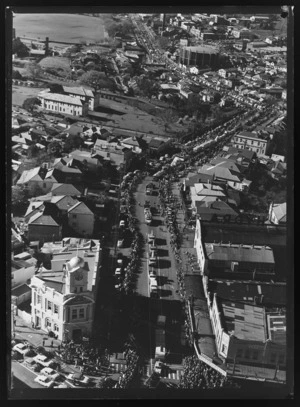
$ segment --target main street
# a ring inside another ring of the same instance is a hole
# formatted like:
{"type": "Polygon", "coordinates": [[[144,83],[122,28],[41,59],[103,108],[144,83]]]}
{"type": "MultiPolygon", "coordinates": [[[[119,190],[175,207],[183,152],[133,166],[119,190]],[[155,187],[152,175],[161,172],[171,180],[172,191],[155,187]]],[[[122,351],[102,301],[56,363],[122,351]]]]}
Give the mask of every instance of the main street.
{"type": "Polygon", "coordinates": [[[144,179],[142,183],[138,186],[136,194],[136,216],[139,221],[140,230],[145,240],[144,253],[142,260],[142,268],[138,277],[136,290],[138,294],[149,297],[149,250],[149,246],[147,242],[147,234],[153,231],[156,238],[155,242],[158,249],[157,255],[158,259],[157,266],[153,268],[156,270],[157,276],[159,297],[162,301],[167,300],[173,300],[182,301],[178,292],[178,287],[176,271],[176,262],[171,248],[170,239],[170,235],[164,223],[164,219],[160,214],[159,210],[158,183],[154,183],[156,188],[151,195],[146,195],[146,185],[152,181],[152,177],[149,176],[144,179]],[[145,223],[144,207],[146,199],[150,204],[154,212],[152,223],[150,226],[145,223]]]}

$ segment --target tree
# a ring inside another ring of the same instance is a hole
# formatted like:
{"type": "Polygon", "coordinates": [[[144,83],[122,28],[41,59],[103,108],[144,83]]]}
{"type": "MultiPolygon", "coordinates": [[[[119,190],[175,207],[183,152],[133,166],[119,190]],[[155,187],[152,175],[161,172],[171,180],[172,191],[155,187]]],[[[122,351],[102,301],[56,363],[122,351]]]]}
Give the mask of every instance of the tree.
{"type": "Polygon", "coordinates": [[[31,79],[35,79],[41,76],[43,72],[42,68],[36,63],[32,63],[28,65],[27,64],[26,71],[26,76],[31,79]]]}
{"type": "Polygon", "coordinates": [[[22,107],[30,112],[32,112],[34,108],[35,105],[40,105],[41,103],[39,99],[35,97],[31,97],[24,100],[22,107]]]}
{"type": "Polygon", "coordinates": [[[171,42],[169,38],[162,36],[158,36],[156,40],[158,47],[164,50],[168,49],[171,45],[171,42]]]}
{"type": "Polygon", "coordinates": [[[58,141],[54,141],[48,144],[47,152],[51,155],[56,156],[54,157],[58,157],[60,156],[62,151],[62,147],[60,143],[58,141]]]}
{"type": "Polygon", "coordinates": [[[20,186],[13,186],[11,192],[12,192],[11,196],[11,200],[12,204],[13,207],[23,203],[27,202],[28,198],[29,197],[28,192],[24,187],[20,186]]]}
{"type": "Polygon", "coordinates": [[[38,156],[40,150],[39,149],[35,144],[34,144],[30,146],[27,151],[27,157],[30,159],[38,156]]]}
{"type": "Polygon", "coordinates": [[[12,73],[12,79],[15,79],[22,80],[23,78],[19,71],[17,70],[13,70],[12,73]]]}
{"type": "Polygon", "coordinates": [[[65,142],[64,151],[68,153],[83,146],[84,142],[82,138],[78,135],[69,135],[65,142]]]}
{"type": "Polygon", "coordinates": [[[95,88],[96,91],[102,88],[108,88],[112,90],[115,89],[113,83],[110,79],[106,78],[105,74],[103,72],[99,72],[95,70],[90,70],[92,71],[87,72],[81,76],[80,81],[82,84],[90,86],[95,88]]]}
{"type": "Polygon", "coordinates": [[[21,41],[19,37],[15,39],[14,38],[12,45],[12,54],[16,54],[19,57],[27,57],[29,54],[29,48],[22,42],[21,41]]]}

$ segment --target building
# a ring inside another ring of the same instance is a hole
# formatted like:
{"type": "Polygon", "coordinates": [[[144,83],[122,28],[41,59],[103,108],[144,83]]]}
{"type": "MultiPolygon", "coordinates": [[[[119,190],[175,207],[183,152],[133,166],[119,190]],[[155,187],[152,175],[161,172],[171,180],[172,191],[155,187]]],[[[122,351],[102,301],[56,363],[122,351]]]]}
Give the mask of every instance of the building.
{"type": "Polygon", "coordinates": [[[234,220],[238,217],[238,213],[229,205],[218,198],[214,199],[213,197],[206,197],[203,201],[196,200],[194,210],[201,220],[201,221],[212,222],[228,222],[234,220]]]}
{"type": "Polygon", "coordinates": [[[69,227],[73,229],[77,233],[82,236],[87,237],[91,237],[94,230],[94,226],[95,218],[94,214],[88,207],[84,202],[77,202],[71,207],[67,210],[68,214],[68,223],[69,227]]]}
{"type": "Polygon", "coordinates": [[[21,176],[17,182],[17,185],[25,187],[28,192],[29,196],[35,196],[38,192],[45,193],[50,191],[52,187],[52,181],[45,179],[47,174],[47,169],[40,167],[36,167],[30,170],[26,170],[22,172],[21,176]]]}
{"type": "Polygon", "coordinates": [[[287,222],[287,210],[286,203],[278,204],[274,204],[273,201],[270,205],[269,210],[269,221],[274,224],[277,225],[285,225],[287,222]]]}
{"type": "Polygon", "coordinates": [[[82,116],[87,114],[89,109],[89,103],[82,99],[78,96],[74,96],[64,95],[57,93],[51,93],[48,91],[43,91],[38,94],[38,98],[41,102],[41,108],[45,109],[59,113],[63,113],[76,116],[82,116]]]}
{"type": "Polygon", "coordinates": [[[273,370],[273,380],[276,376],[276,370],[286,371],[286,317],[283,313],[277,312],[267,312],[264,307],[242,303],[235,301],[220,300],[215,293],[212,300],[209,305],[209,311],[216,342],[218,356],[227,364],[234,364],[235,366],[229,374],[234,375],[240,366],[251,366],[256,375],[263,376],[263,372],[259,373],[259,369],[264,367],[273,370]]]}
{"type": "Polygon", "coordinates": [[[131,162],[133,155],[132,149],[127,148],[115,142],[110,142],[101,139],[97,139],[94,146],[94,153],[93,158],[98,158],[102,162],[108,161],[118,169],[123,166],[126,170],[131,162]]]}
{"type": "Polygon", "coordinates": [[[94,307],[100,260],[100,245],[98,241],[88,241],[81,239],[72,239],[68,238],[63,240],[60,244],[54,244],[47,249],[53,250],[53,258],[51,261],[51,270],[43,269],[31,279],[30,287],[31,289],[31,313],[32,321],[36,326],[46,332],[52,331],[57,335],[60,340],[71,340],[78,342],[91,335],[94,316],[94,307]]]}
{"type": "Polygon", "coordinates": [[[82,195],[83,191],[82,192],[82,187],[76,186],[72,185],[74,184],[60,183],[53,183],[52,187],[50,193],[51,191],[52,196],[58,196],[66,194],[64,195],[74,196],[78,197],[82,195]]]}
{"type": "Polygon", "coordinates": [[[212,67],[217,67],[219,60],[219,52],[217,48],[209,46],[202,46],[197,46],[184,47],[180,49],[180,63],[188,67],[193,66],[199,67],[199,68],[207,66],[212,67]]]}
{"type": "Polygon", "coordinates": [[[92,90],[82,87],[74,87],[62,86],[64,94],[74,97],[78,98],[79,97],[84,103],[88,101],[88,106],[89,110],[94,110],[95,104],[95,96],[92,90]]]}
{"type": "Polygon", "coordinates": [[[267,246],[249,245],[225,243],[203,243],[202,239],[201,222],[197,218],[194,242],[194,247],[196,250],[201,273],[213,277],[229,278],[254,279],[255,276],[259,276],[262,278],[269,278],[275,274],[275,262],[273,252],[271,248],[267,246]]]}
{"type": "Polygon", "coordinates": [[[255,133],[244,131],[242,131],[231,139],[232,146],[237,148],[240,149],[248,149],[254,152],[259,156],[262,155],[266,155],[268,154],[269,144],[269,140],[266,140],[258,137],[255,133]]]}
{"type": "Polygon", "coordinates": [[[35,240],[43,242],[51,240],[60,240],[62,237],[62,228],[61,223],[57,216],[51,215],[46,215],[42,212],[38,212],[33,216],[31,217],[28,223],[28,232],[27,237],[29,241],[35,240]]]}

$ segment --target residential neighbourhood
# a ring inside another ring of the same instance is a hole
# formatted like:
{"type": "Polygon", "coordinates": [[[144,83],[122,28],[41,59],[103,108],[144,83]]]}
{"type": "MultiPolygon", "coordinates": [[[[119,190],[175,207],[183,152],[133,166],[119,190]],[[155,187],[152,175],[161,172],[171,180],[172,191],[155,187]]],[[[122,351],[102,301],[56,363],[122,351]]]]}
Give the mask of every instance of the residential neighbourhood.
{"type": "Polygon", "coordinates": [[[49,394],[62,387],[75,394],[78,389],[86,389],[88,397],[99,397],[102,390],[115,394],[121,389],[174,397],[180,394],[224,394],[224,398],[252,398],[257,393],[284,399],[293,393],[293,341],[290,337],[293,327],[289,314],[293,297],[290,292],[292,268],[290,223],[293,217],[288,175],[293,164],[291,157],[292,124],[288,122],[287,48],[291,47],[285,15],[293,22],[293,7],[270,7],[270,12],[247,14],[169,13],[55,14],[58,34],[48,29],[47,15],[13,13],[12,52],[12,111],[8,145],[11,150],[11,197],[9,219],[10,249],[7,269],[11,303],[7,313],[11,347],[9,366],[9,392],[13,398],[20,391],[48,389],[49,394]],[[69,39],[70,32],[82,40],[69,39]]]}

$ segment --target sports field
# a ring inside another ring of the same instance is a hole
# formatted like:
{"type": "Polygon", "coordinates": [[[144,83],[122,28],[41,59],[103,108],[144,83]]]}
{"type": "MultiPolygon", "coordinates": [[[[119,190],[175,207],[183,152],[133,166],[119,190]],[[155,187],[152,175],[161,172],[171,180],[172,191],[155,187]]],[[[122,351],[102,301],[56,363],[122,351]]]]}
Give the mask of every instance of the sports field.
{"type": "Polygon", "coordinates": [[[71,42],[77,43],[82,41],[93,42],[101,41],[105,38],[105,34],[103,24],[101,18],[89,16],[72,14],[19,14],[14,15],[13,22],[13,26],[16,30],[16,36],[21,37],[25,36],[44,40],[46,36],[51,40],[71,42]]]}

